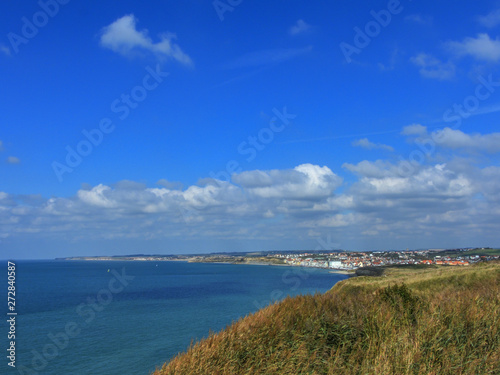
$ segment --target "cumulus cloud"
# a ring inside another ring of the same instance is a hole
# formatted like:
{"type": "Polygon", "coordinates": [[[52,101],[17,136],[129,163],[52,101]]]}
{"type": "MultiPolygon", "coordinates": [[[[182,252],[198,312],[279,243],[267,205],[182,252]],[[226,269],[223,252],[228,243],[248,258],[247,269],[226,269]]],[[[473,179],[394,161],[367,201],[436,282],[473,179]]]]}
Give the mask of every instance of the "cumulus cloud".
{"type": "Polygon", "coordinates": [[[330,215],[326,217],[322,218],[318,220],[311,220],[303,222],[300,226],[315,228],[319,227],[328,228],[335,228],[346,227],[355,223],[356,219],[356,215],[350,213],[348,214],[340,214],[330,215]]]}
{"type": "Polygon", "coordinates": [[[192,65],[192,59],[173,41],[177,38],[175,34],[166,32],[159,35],[159,41],[155,43],[151,38],[147,29],[137,30],[136,26],[137,20],[133,14],[121,17],[101,30],[100,41],[101,46],[109,49],[125,56],[132,56],[135,52],[144,51],[152,53],[160,57],[170,58],[175,60],[184,65],[192,65]]]}
{"type": "Polygon", "coordinates": [[[363,177],[376,178],[381,178],[393,176],[397,175],[397,167],[389,162],[381,160],[373,161],[375,162],[365,160],[358,163],[359,164],[343,163],[342,167],[354,173],[363,177]]]}
{"type": "Polygon", "coordinates": [[[454,149],[462,149],[468,151],[481,151],[489,153],[496,153],[500,152],[500,133],[481,134],[477,133],[473,134],[467,134],[459,130],[455,130],[448,127],[434,132],[430,135],[439,146],[454,149]]]}
{"type": "Polygon", "coordinates": [[[386,161],[373,162],[364,161],[349,168],[357,173],[358,179],[347,192],[353,199],[349,212],[356,213],[356,222],[345,229],[356,227],[360,236],[371,235],[376,242],[383,236],[389,236],[392,243],[398,243],[398,239],[407,239],[412,247],[421,238],[428,238],[427,246],[434,246],[442,240],[448,247],[452,238],[473,236],[476,241],[483,241],[472,233],[478,230],[491,240],[494,236],[491,228],[484,226],[472,229],[470,224],[477,220],[487,221],[498,215],[495,211],[499,204],[488,197],[489,207],[485,206],[475,197],[487,189],[477,181],[486,179],[477,171],[461,172],[446,164],[423,165],[413,175],[405,176],[400,173],[399,165],[386,161]],[[489,219],[483,220],[480,212],[481,208],[489,219]],[[444,236],[453,236],[446,240],[444,236]]]}
{"type": "Polygon", "coordinates": [[[109,196],[111,192],[111,188],[100,184],[94,188],[90,190],[82,190],[78,191],[77,196],[80,200],[90,206],[94,206],[108,208],[114,207],[117,205],[109,196]]]}
{"type": "Polygon", "coordinates": [[[183,184],[181,182],[173,181],[169,181],[165,179],[159,179],[161,180],[157,181],[157,185],[160,185],[168,189],[175,190],[180,190],[183,188],[183,184]]]}
{"type": "Polygon", "coordinates": [[[427,129],[425,126],[418,124],[410,124],[412,125],[405,126],[400,134],[405,135],[423,135],[427,134],[427,129]]]}
{"type": "Polygon", "coordinates": [[[500,24],[500,9],[499,9],[491,11],[488,15],[478,17],[478,22],[482,25],[488,28],[493,28],[500,24]]]}
{"type": "Polygon", "coordinates": [[[480,33],[476,38],[470,37],[465,38],[464,40],[460,42],[454,41],[447,43],[447,47],[455,54],[460,57],[463,56],[470,56],[477,60],[491,62],[498,62],[500,59],[500,40],[497,38],[492,40],[489,35],[485,33],[480,33]]]}
{"type": "Polygon", "coordinates": [[[359,147],[370,150],[378,149],[383,150],[390,151],[394,151],[394,148],[390,146],[384,144],[378,143],[374,143],[370,141],[366,138],[361,138],[363,139],[356,140],[352,142],[353,147],[354,146],[359,147]]]}
{"type": "Polygon", "coordinates": [[[476,186],[477,191],[481,191],[481,195],[485,197],[487,201],[496,203],[500,202],[500,191],[498,183],[500,180],[500,167],[496,166],[489,166],[479,171],[479,172],[473,182],[476,186]]]}
{"type": "Polygon", "coordinates": [[[301,19],[299,19],[289,30],[289,34],[293,36],[304,33],[308,31],[309,31],[311,26],[301,19]]]}
{"type": "Polygon", "coordinates": [[[455,75],[455,65],[449,61],[445,63],[436,58],[431,55],[425,53],[421,53],[409,59],[413,64],[420,68],[419,71],[422,77],[427,78],[441,80],[448,80],[452,79],[455,75]]]}
{"type": "Polygon", "coordinates": [[[431,142],[435,146],[443,149],[458,150],[475,153],[487,153],[492,154],[500,152],[500,133],[490,133],[486,134],[474,133],[469,134],[459,130],[447,127],[430,132],[426,127],[418,124],[413,124],[403,128],[401,134],[410,137],[415,140],[421,142],[431,142]]]}
{"type": "Polygon", "coordinates": [[[20,164],[20,159],[14,156],[9,156],[7,159],[7,163],[10,164],[20,164]]]}
{"type": "MultiPolygon", "coordinates": [[[[500,217],[500,166],[476,166],[471,161],[451,160],[419,165],[411,175],[401,173],[402,162],[396,162],[392,160],[365,160],[355,163],[345,163],[342,170],[349,177],[345,180],[327,166],[302,164],[290,169],[250,170],[234,174],[231,181],[210,180],[205,183],[174,189],[170,182],[161,180],[154,188],[132,181],[123,181],[113,184],[84,185],[70,197],[54,197],[47,199],[37,196],[23,196],[0,192],[0,237],[10,239],[57,239],[62,243],[86,243],[91,240],[141,240],[156,240],[166,244],[177,244],[198,240],[198,244],[247,243],[274,244],[282,248],[287,246],[307,248],[307,242],[315,248],[319,236],[330,236],[344,248],[397,248],[450,245],[452,239],[481,241],[498,238],[498,221],[500,217]]],[[[450,129],[444,132],[445,147],[483,147],[495,147],[497,135],[459,134],[450,129]]],[[[406,131],[413,135],[422,135],[424,130],[414,125],[406,131]]],[[[190,253],[202,249],[196,246],[190,253]]],[[[221,249],[240,248],[229,246],[221,249]]]]}
{"type": "Polygon", "coordinates": [[[342,183],[342,179],[331,171],[327,166],[321,167],[316,165],[308,164],[303,164],[291,170],[252,171],[239,173],[233,176],[233,181],[246,189],[251,194],[264,198],[295,199],[317,199],[330,196],[335,189],[342,183]]]}
{"type": "Polygon", "coordinates": [[[393,198],[397,196],[406,199],[431,199],[435,200],[445,198],[470,196],[473,192],[471,181],[463,175],[450,170],[446,166],[446,164],[438,164],[421,168],[418,172],[410,176],[402,176],[394,165],[387,163],[388,168],[383,168],[379,165],[369,165],[373,163],[365,161],[363,165],[352,166],[351,169],[359,173],[362,177],[356,184],[354,188],[360,195],[375,195],[381,198],[389,196],[393,198]]]}

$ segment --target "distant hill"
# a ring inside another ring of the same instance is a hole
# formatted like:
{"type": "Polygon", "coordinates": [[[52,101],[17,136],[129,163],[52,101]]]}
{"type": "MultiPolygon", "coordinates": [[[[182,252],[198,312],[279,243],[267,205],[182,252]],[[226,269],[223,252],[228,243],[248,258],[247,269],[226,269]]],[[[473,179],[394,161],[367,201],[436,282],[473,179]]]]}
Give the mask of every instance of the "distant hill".
{"type": "Polygon", "coordinates": [[[181,374],[361,374],[500,374],[500,263],[488,262],[468,267],[390,268],[380,277],[355,277],[340,282],[323,295],[293,297],[272,305],[242,319],[190,347],[186,353],[179,355],[154,373],[154,375],[181,374]]]}
{"type": "Polygon", "coordinates": [[[500,249],[486,248],[475,248],[477,249],[466,250],[468,251],[459,252],[448,250],[441,253],[439,255],[463,256],[475,256],[473,255],[485,256],[500,255],[500,249]]]}

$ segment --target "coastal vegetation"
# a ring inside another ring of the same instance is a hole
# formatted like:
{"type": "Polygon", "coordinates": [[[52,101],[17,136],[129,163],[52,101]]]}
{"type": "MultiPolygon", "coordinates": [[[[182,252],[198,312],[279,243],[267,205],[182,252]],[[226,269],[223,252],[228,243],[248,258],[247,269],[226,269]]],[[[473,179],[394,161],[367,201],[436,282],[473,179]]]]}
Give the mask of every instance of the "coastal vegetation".
{"type": "Polygon", "coordinates": [[[328,293],[289,298],[269,306],[235,322],[219,333],[211,333],[207,338],[195,343],[184,353],[180,354],[157,370],[153,375],[189,374],[409,374],[500,374],[500,262],[480,262],[470,267],[386,267],[380,277],[355,277],[339,282],[328,293]]]}
{"type": "Polygon", "coordinates": [[[272,257],[262,256],[230,256],[219,255],[215,256],[200,256],[189,259],[189,262],[210,263],[220,263],[243,264],[249,264],[272,265],[284,265],[286,264],[283,259],[276,258],[272,257]]]}

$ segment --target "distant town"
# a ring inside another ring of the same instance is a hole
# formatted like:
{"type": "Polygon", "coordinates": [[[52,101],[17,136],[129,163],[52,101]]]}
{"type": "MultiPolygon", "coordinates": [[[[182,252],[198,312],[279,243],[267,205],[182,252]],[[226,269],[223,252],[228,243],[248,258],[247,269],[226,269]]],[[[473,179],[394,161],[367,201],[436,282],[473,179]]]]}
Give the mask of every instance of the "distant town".
{"type": "Polygon", "coordinates": [[[255,264],[276,265],[283,265],[320,268],[344,271],[350,271],[365,267],[371,267],[397,265],[419,265],[468,266],[474,263],[495,260],[500,260],[500,249],[490,248],[460,248],[456,249],[437,249],[390,251],[376,251],[354,252],[338,250],[326,251],[278,251],[243,253],[223,253],[180,255],[146,255],[142,254],[122,256],[104,256],[57,258],[63,260],[136,261],[182,261],[204,263],[255,264]]]}
{"type": "Polygon", "coordinates": [[[473,263],[500,259],[500,250],[496,249],[454,249],[450,250],[387,251],[359,252],[349,252],[318,254],[314,254],[304,253],[295,255],[285,254],[279,254],[275,256],[282,259],[287,264],[300,266],[326,268],[344,270],[354,270],[361,267],[374,266],[399,265],[416,265],[420,264],[427,265],[467,266],[473,263]]]}

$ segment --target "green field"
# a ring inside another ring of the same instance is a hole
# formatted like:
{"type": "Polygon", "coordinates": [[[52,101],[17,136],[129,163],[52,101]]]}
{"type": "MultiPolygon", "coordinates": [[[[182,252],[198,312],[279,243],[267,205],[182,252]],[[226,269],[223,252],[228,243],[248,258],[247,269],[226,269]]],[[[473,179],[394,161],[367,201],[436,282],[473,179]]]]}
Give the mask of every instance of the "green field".
{"type": "Polygon", "coordinates": [[[481,249],[477,248],[479,249],[475,249],[462,252],[454,251],[444,251],[439,253],[439,255],[444,256],[456,257],[461,256],[473,256],[477,255],[482,256],[482,255],[486,256],[491,255],[500,255],[500,249],[481,249]]]}
{"type": "Polygon", "coordinates": [[[500,249],[473,249],[475,250],[467,251],[466,254],[469,255],[500,255],[500,249]]]}

